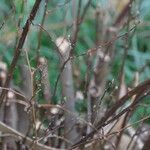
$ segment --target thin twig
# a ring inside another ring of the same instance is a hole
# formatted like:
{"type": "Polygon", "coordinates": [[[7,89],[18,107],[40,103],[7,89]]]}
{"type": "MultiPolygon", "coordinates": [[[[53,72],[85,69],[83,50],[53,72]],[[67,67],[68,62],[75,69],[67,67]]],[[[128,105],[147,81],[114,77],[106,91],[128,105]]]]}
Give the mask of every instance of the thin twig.
{"type": "MultiPolygon", "coordinates": [[[[34,19],[39,7],[41,0],[36,0],[34,5],[29,16],[29,17],[26,22],[25,26],[23,27],[23,31],[19,40],[17,47],[16,47],[14,56],[10,66],[10,69],[9,69],[7,78],[5,83],[4,86],[6,88],[8,87],[12,78],[13,74],[14,71],[16,66],[21,53],[21,50],[24,44],[27,34],[28,34],[31,23],[34,19]]],[[[2,92],[0,96],[0,106],[2,105],[3,101],[4,98],[7,93],[7,91],[6,90],[2,90],[2,92]]]]}
{"type": "MultiPolygon", "coordinates": [[[[0,121],[0,131],[4,132],[5,133],[14,134],[17,139],[20,140],[24,138],[26,138],[26,144],[29,145],[34,141],[28,137],[27,137],[19,132],[13,129],[7,125],[3,123],[0,121]]],[[[46,145],[41,144],[37,142],[35,142],[35,149],[38,150],[59,150],[59,149],[46,146],[46,145]]]]}
{"type": "MultiPolygon", "coordinates": [[[[136,87],[132,90],[130,91],[124,96],[117,101],[116,102],[108,111],[107,110],[103,118],[98,122],[96,127],[98,131],[99,128],[100,130],[100,128],[105,126],[116,119],[117,118],[121,116],[123,114],[129,109],[131,108],[129,107],[128,107],[125,109],[120,113],[108,121],[107,121],[118,109],[119,108],[124,105],[127,100],[134,95],[138,94],[139,93],[144,94],[150,87],[150,79],[148,80],[147,80],[142,83],[136,87]]],[[[88,140],[88,139],[93,137],[93,136],[96,132],[97,131],[92,131],[92,132],[87,135],[87,136],[83,138],[78,142],[71,147],[74,148],[79,146],[77,145],[80,145],[83,141],[83,143],[88,140]]],[[[134,104],[138,102],[139,102],[139,98],[135,103],[134,104]]],[[[133,103],[132,106],[134,106],[133,103]]]]}

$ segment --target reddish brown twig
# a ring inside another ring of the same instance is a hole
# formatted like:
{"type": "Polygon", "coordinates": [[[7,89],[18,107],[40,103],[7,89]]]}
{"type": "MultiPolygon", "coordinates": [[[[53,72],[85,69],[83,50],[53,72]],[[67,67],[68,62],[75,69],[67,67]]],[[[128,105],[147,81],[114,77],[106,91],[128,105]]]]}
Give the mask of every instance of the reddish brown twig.
{"type": "Polygon", "coordinates": [[[131,5],[133,1],[134,0],[130,0],[126,5],[117,18],[114,24],[113,25],[113,26],[117,26],[121,24],[121,23],[128,13],[130,11],[131,5]]]}

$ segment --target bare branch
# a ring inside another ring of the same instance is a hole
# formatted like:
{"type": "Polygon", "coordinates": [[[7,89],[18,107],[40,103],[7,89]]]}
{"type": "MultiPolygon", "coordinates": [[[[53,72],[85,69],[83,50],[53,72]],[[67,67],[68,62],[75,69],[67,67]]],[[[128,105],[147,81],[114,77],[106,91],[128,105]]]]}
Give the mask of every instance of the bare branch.
{"type": "MultiPolygon", "coordinates": [[[[25,138],[26,140],[26,144],[29,145],[33,144],[33,140],[28,137],[27,137],[19,132],[13,129],[0,121],[0,131],[4,132],[5,133],[14,134],[15,136],[18,140],[21,140],[25,138]]],[[[38,150],[59,150],[59,149],[46,146],[37,142],[35,142],[35,149],[38,150]]]]}
{"type": "MultiPolygon", "coordinates": [[[[19,57],[21,53],[21,50],[24,44],[27,34],[28,34],[31,23],[34,19],[39,7],[41,0],[36,0],[34,5],[32,9],[29,17],[26,22],[25,26],[23,27],[23,31],[20,38],[17,46],[15,52],[13,59],[11,63],[7,78],[4,86],[6,89],[9,86],[11,78],[12,78],[13,73],[15,69],[15,67],[18,61],[19,57]]],[[[0,107],[3,102],[3,100],[7,92],[6,90],[2,90],[2,92],[0,96],[0,107]]]]}

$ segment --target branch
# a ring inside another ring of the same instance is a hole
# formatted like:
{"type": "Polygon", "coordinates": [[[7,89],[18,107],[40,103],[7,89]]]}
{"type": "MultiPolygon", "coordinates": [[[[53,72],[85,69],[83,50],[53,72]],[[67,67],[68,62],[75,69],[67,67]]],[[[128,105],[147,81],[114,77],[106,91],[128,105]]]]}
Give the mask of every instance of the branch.
{"type": "MultiPolygon", "coordinates": [[[[15,69],[17,63],[20,55],[21,54],[21,50],[24,44],[27,34],[28,34],[31,23],[34,19],[39,7],[41,0],[36,0],[36,1],[32,9],[28,19],[27,20],[25,26],[23,27],[23,31],[19,40],[17,47],[16,47],[14,56],[12,61],[10,67],[6,81],[4,86],[6,89],[9,85],[10,81],[12,78],[13,73],[15,69]]],[[[3,102],[3,100],[5,96],[7,93],[7,91],[3,89],[1,94],[0,97],[0,107],[3,102]]]]}
{"type": "MultiPolygon", "coordinates": [[[[27,146],[28,145],[32,145],[33,144],[33,140],[31,138],[27,137],[19,132],[8,126],[0,121],[0,131],[11,134],[13,134],[15,138],[19,139],[17,140],[24,139],[25,137],[26,141],[27,146]]],[[[37,142],[37,143],[34,144],[36,150],[60,150],[58,149],[46,146],[37,142]]]]}
{"type": "MultiPolygon", "coordinates": [[[[116,102],[105,114],[103,118],[97,123],[97,127],[96,125],[97,130],[103,127],[108,124],[108,122],[109,122],[110,124],[110,120],[107,122],[107,121],[111,116],[113,116],[116,111],[123,106],[128,99],[135,95],[139,95],[140,92],[141,96],[143,94],[149,89],[150,89],[150,79],[149,79],[145,81],[136,87],[132,90],[130,91],[124,96],[117,101],[116,102]]],[[[93,137],[93,136],[96,132],[95,130],[91,132],[87,135],[87,136],[83,138],[78,142],[72,146],[72,149],[78,147],[78,145],[80,145],[86,141],[93,137]]],[[[125,110],[127,109],[125,109],[120,113],[124,114],[126,112],[125,110]]],[[[120,115],[119,113],[119,115],[118,118],[120,115]]],[[[116,116],[115,117],[116,119],[116,116]]]]}
{"type": "Polygon", "coordinates": [[[80,14],[81,2],[80,0],[79,3],[78,9],[79,7],[78,11],[77,18],[75,22],[75,28],[74,26],[75,30],[74,29],[73,34],[71,40],[71,45],[72,47],[71,52],[73,55],[73,51],[76,45],[77,40],[80,26],[82,23],[84,19],[89,6],[90,6],[91,2],[91,0],[89,0],[86,5],[80,18],[80,14]]]}
{"type": "Polygon", "coordinates": [[[113,25],[114,26],[116,26],[120,25],[122,21],[125,17],[128,12],[129,12],[131,7],[130,7],[133,1],[134,0],[130,0],[126,5],[122,11],[117,18],[113,25]]]}

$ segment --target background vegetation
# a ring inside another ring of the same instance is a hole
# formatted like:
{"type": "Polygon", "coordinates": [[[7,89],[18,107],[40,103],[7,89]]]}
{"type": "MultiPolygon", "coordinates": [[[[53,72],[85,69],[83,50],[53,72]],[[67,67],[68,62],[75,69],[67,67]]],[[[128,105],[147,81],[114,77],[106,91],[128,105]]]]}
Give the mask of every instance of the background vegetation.
{"type": "Polygon", "coordinates": [[[150,0],[50,0],[0,0],[0,84],[1,88],[0,105],[0,117],[1,122],[0,126],[1,136],[1,149],[23,149],[23,145],[28,149],[52,149],[52,147],[60,149],[72,149],[76,148],[83,149],[139,149],[148,150],[147,142],[150,138],[149,129],[149,116],[150,110],[149,105],[150,77],[150,44],[149,40],[150,36],[150,0]],[[17,48],[21,38],[28,27],[24,25],[29,22],[29,30],[27,33],[26,40],[22,42],[23,46],[18,49],[20,55],[17,55],[17,48]],[[34,18],[32,19],[32,10],[36,10],[33,6],[38,2],[40,3],[34,18]],[[13,70],[13,59],[17,60],[13,70]],[[17,136],[15,140],[11,138],[13,135],[17,136]],[[108,127],[112,130],[107,131],[108,127]],[[19,135],[23,138],[18,139],[19,135]],[[10,81],[7,81],[10,76],[10,81]]]}

